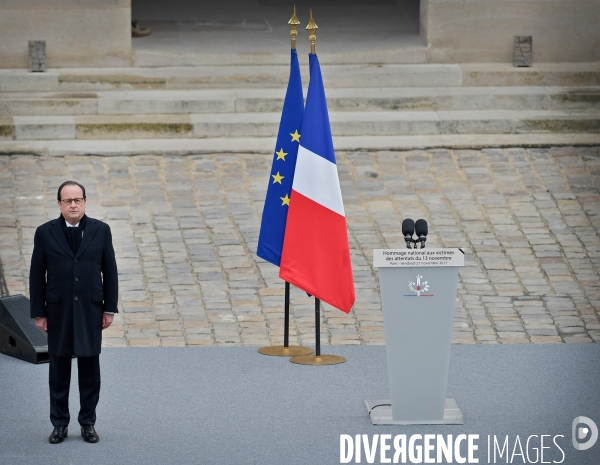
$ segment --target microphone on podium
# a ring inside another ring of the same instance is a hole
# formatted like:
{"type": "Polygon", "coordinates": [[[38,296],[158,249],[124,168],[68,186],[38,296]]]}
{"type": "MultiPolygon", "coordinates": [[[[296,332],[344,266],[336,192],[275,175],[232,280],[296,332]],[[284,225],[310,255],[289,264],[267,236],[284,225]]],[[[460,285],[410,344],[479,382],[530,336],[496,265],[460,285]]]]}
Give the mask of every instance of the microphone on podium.
{"type": "Polygon", "coordinates": [[[412,237],[414,233],[415,229],[415,224],[413,220],[407,217],[402,223],[402,232],[408,249],[411,249],[411,245],[414,242],[412,237]]]}
{"type": "Polygon", "coordinates": [[[421,243],[421,249],[425,248],[425,242],[427,238],[428,230],[428,225],[425,219],[420,219],[416,221],[415,226],[415,231],[418,238],[417,241],[421,243]]]}

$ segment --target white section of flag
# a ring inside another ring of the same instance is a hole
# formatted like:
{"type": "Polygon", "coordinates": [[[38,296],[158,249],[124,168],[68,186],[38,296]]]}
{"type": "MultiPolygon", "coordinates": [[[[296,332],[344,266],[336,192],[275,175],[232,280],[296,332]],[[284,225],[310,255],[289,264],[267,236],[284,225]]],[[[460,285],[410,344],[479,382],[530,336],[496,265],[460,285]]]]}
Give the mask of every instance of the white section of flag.
{"type": "Polygon", "coordinates": [[[345,213],[342,198],[337,169],[337,165],[301,146],[300,145],[298,152],[292,189],[297,192],[323,206],[345,217],[345,213]]]}

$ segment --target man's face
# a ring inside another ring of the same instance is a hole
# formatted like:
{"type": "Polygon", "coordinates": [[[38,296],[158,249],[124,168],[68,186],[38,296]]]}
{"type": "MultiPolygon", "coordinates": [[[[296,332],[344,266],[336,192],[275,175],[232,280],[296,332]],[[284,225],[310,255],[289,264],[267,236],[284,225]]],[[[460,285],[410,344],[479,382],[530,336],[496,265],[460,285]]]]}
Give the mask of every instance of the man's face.
{"type": "MultiPolygon", "coordinates": [[[[81,204],[77,204],[73,201],[65,205],[62,201],[58,201],[59,207],[63,216],[70,224],[74,225],[79,222],[85,213],[86,202],[85,198],[81,204]]],[[[83,198],[83,193],[80,187],[75,185],[65,185],[61,191],[61,200],[83,198]]]]}

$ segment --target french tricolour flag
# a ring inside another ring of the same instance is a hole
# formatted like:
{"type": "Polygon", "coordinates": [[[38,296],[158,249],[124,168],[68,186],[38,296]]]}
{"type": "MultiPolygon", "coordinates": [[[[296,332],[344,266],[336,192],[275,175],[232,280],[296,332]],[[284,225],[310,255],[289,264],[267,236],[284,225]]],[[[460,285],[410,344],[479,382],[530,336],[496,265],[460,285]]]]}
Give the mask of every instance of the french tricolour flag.
{"type": "Polygon", "coordinates": [[[285,233],[279,276],[286,281],[340,310],[349,313],[355,301],[355,294],[344,210],[331,134],[325,95],[318,58],[315,54],[309,54],[310,80],[305,109],[285,233]]]}

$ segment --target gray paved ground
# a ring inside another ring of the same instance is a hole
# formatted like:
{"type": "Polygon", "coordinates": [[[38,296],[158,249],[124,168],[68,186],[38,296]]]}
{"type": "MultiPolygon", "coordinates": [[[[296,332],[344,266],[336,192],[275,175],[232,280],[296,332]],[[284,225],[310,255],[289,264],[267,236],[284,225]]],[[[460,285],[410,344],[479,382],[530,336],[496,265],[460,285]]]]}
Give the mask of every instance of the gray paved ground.
{"type": "MultiPolygon", "coordinates": [[[[426,218],[430,224],[429,247],[466,247],[468,264],[460,271],[459,298],[456,305],[454,343],[600,342],[600,237],[600,147],[574,148],[564,147],[547,149],[440,150],[400,152],[338,152],[338,164],[349,229],[357,299],[350,316],[324,305],[322,328],[322,344],[382,344],[384,340],[376,271],[371,266],[372,248],[403,247],[400,224],[405,217],[426,218]]],[[[217,154],[181,157],[161,156],[114,157],[76,156],[48,158],[22,155],[0,157],[0,255],[8,292],[27,294],[27,276],[35,226],[58,215],[55,199],[57,185],[68,178],[79,180],[88,188],[88,215],[108,221],[113,231],[120,274],[120,314],[105,335],[106,346],[259,345],[283,342],[283,286],[275,266],[256,258],[255,251],[271,156],[217,154]]],[[[292,343],[314,344],[314,302],[299,290],[292,289],[292,343]]]]}
{"type": "MultiPolygon", "coordinates": [[[[4,465],[218,465],[229,464],[260,465],[321,465],[340,464],[340,434],[366,435],[370,443],[376,434],[407,435],[407,444],[412,435],[440,435],[478,434],[474,455],[481,463],[508,464],[507,450],[513,464],[523,464],[516,446],[518,434],[521,450],[530,454],[526,463],[576,465],[598,465],[600,443],[583,452],[572,447],[572,421],[579,416],[586,416],[598,424],[600,416],[600,344],[540,344],[534,345],[452,346],[446,396],[455,399],[464,416],[464,425],[371,425],[364,400],[389,398],[385,347],[329,346],[329,352],[347,357],[347,363],[326,367],[311,367],[290,363],[287,358],[263,357],[250,347],[106,349],[101,356],[102,384],[96,426],[101,441],[96,445],[86,444],[80,436],[76,418],[79,405],[75,362],[71,386],[69,438],[61,445],[49,445],[46,439],[52,430],[48,417],[48,365],[34,365],[0,354],[0,462],[4,465]],[[508,435],[508,447],[494,459],[487,460],[487,435],[496,436],[499,452],[508,435]],[[542,433],[546,438],[543,461],[540,456],[542,433]]],[[[456,459],[435,461],[436,451],[430,453],[434,463],[457,463],[456,459]]],[[[373,463],[384,463],[379,446],[373,463]]],[[[466,457],[466,440],[460,446],[461,456],[466,457]]],[[[363,446],[360,464],[367,464],[363,446]]],[[[584,443],[591,436],[590,432],[577,442],[584,443]]],[[[407,457],[409,463],[423,463],[407,457]]],[[[387,459],[395,454],[393,445],[387,459]]],[[[422,437],[414,444],[423,446],[422,437]]]]}

